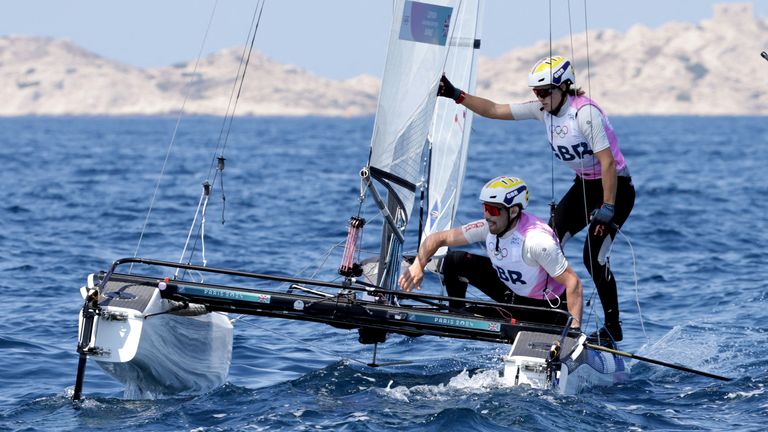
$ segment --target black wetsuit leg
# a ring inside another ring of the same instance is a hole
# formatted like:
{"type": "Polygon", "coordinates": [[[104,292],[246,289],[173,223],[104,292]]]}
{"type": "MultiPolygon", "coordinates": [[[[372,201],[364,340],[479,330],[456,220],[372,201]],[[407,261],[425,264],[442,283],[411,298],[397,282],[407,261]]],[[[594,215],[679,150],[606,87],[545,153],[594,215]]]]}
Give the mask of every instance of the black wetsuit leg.
{"type": "MultiPolygon", "coordinates": [[[[473,254],[463,251],[449,251],[444,258],[442,270],[444,283],[448,296],[461,298],[465,298],[467,289],[469,283],[476,287],[496,302],[503,303],[510,303],[512,299],[512,291],[499,279],[496,271],[488,257],[473,254]]],[[[465,306],[465,302],[450,301],[448,306],[459,310],[465,306]]]]}
{"type": "MultiPolygon", "coordinates": [[[[617,188],[614,218],[611,225],[590,224],[583,251],[583,262],[593,279],[604,311],[606,325],[619,326],[619,313],[617,289],[608,261],[608,252],[616,233],[615,225],[620,227],[627,219],[634,205],[635,197],[635,190],[630,177],[617,177],[617,188]]],[[[557,205],[555,212],[554,227],[562,243],[586,227],[588,216],[603,204],[602,179],[586,180],[576,177],[573,185],[557,205]]]]}
{"type": "MultiPolygon", "coordinates": [[[[464,251],[449,251],[443,261],[443,280],[448,296],[461,298],[465,298],[468,284],[473,285],[496,302],[526,306],[534,306],[540,308],[555,308],[567,311],[566,297],[542,300],[516,295],[499,279],[497,272],[488,257],[469,253],[464,251]]],[[[567,315],[559,314],[543,314],[539,311],[527,311],[522,309],[513,313],[514,317],[519,320],[537,322],[549,322],[562,325],[567,321],[567,315]]],[[[465,307],[465,303],[460,301],[450,301],[449,306],[454,309],[460,309],[465,307]]]]}

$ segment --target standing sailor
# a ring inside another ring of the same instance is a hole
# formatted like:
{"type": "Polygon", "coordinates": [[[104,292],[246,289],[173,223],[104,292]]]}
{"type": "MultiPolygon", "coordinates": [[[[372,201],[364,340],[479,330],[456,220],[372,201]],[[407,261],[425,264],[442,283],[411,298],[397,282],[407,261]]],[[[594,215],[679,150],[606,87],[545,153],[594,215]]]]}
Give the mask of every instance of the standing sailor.
{"type": "Polygon", "coordinates": [[[574,70],[569,60],[559,56],[543,58],[535,64],[528,75],[528,85],[536,96],[536,100],[524,103],[502,104],[466,93],[454,87],[443,75],[437,95],[453,99],[483,117],[506,120],[519,120],[534,119],[543,122],[554,156],[568,165],[576,174],[573,184],[557,205],[551,223],[562,245],[589,224],[589,228],[583,251],[583,261],[593,279],[604,310],[606,324],[591,337],[620,341],[623,337],[619,315],[617,287],[608,262],[608,254],[618,229],[627,219],[634,205],[635,191],[628,168],[612,127],[604,111],[579,88],[572,88],[576,82],[574,70]]]}

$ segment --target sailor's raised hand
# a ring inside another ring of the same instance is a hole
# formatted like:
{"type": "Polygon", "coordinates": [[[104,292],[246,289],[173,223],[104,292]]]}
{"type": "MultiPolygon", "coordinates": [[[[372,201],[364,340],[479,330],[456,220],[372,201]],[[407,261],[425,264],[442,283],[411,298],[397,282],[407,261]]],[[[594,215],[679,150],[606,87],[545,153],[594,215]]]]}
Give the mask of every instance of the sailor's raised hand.
{"type": "Polygon", "coordinates": [[[424,277],[423,270],[417,262],[408,267],[401,275],[398,281],[400,287],[403,291],[408,292],[412,291],[414,289],[420,289],[420,285],[424,277]]]}
{"type": "Polygon", "coordinates": [[[457,88],[447,79],[445,75],[442,75],[440,81],[438,89],[437,96],[445,97],[452,99],[457,103],[459,103],[463,100],[464,92],[457,88]]]}

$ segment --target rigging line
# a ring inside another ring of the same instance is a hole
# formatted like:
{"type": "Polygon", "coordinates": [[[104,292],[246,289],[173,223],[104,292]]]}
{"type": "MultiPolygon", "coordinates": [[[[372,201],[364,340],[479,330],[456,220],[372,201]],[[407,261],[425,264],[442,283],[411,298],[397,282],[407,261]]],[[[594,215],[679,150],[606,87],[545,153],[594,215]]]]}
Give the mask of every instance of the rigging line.
{"type": "MultiPolygon", "coordinates": [[[[555,225],[555,198],[554,175],[555,155],[553,151],[551,158],[551,202],[550,206],[551,210],[552,226],[559,238],[555,225]]],[[[549,24],[549,58],[553,57],[552,10],[552,0],[549,0],[548,4],[549,24]]],[[[590,319],[594,311],[594,302],[592,302],[596,292],[596,286],[593,279],[593,288],[587,300],[587,304],[591,305],[585,323],[590,319]]],[[[568,1],[568,8],[569,34],[572,41],[573,37],[571,23],[572,19],[570,5],[570,0],[568,1]]],[[[554,142],[554,130],[552,120],[549,123],[550,144],[554,142]]],[[[582,188],[584,204],[586,210],[586,197],[585,182],[582,176],[582,188]]],[[[552,83],[554,72],[550,64],[550,83],[552,83]]],[[[586,226],[589,227],[589,217],[587,212],[585,211],[586,226]]],[[[591,247],[588,234],[587,237],[587,245],[591,255],[591,247]]],[[[591,277],[593,271],[591,259],[589,265],[589,272],[591,277]]],[[[564,250],[564,246],[561,241],[560,247],[564,250]]],[[[573,42],[571,43],[573,56],[573,42]]]]}
{"type": "Polygon", "coordinates": [[[221,153],[222,157],[228,143],[228,139],[237,105],[241,96],[243,87],[245,80],[247,71],[253,51],[255,43],[255,39],[260,23],[262,17],[263,9],[266,0],[262,0],[261,6],[258,11],[258,17],[256,21],[246,59],[235,100],[226,133],[221,153]]]}
{"type": "MultiPolygon", "coordinates": [[[[636,256],[632,245],[628,236],[625,235],[621,229],[617,228],[617,232],[623,237],[629,246],[632,258],[635,296],[635,300],[637,307],[642,331],[647,341],[650,342],[650,339],[647,334],[644,324],[639,298],[639,292],[637,272],[636,265],[636,256]]],[[[608,253],[610,255],[612,249],[614,244],[612,243],[608,253]]]]}
{"type": "MultiPolygon", "coordinates": [[[[322,267],[326,262],[335,249],[339,248],[346,240],[346,237],[342,239],[342,240],[328,248],[322,257],[320,263],[316,267],[312,274],[307,279],[314,279],[320,271],[322,267]]],[[[298,271],[294,273],[294,277],[297,277],[302,274],[308,269],[312,266],[312,264],[308,264],[298,271]]],[[[378,213],[370,220],[365,223],[367,224],[376,221],[381,215],[378,213]]],[[[360,254],[362,248],[358,248],[358,262],[360,254]]],[[[362,232],[365,230],[361,230],[361,234],[360,241],[362,244],[362,232]]],[[[284,287],[287,284],[283,284],[284,287]]]]}
{"type": "MultiPolygon", "coordinates": [[[[336,248],[340,247],[346,240],[345,238],[328,248],[321,258],[320,262],[315,269],[312,274],[307,277],[307,279],[314,279],[321,269],[327,260],[336,248]]],[[[310,263],[293,274],[293,278],[299,277],[313,265],[310,263]]],[[[291,282],[286,282],[282,284],[283,288],[284,286],[292,284],[291,282]]]]}
{"type": "MultiPolygon", "coordinates": [[[[555,193],[554,178],[555,154],[553,150],[551,157],[551,213],[553,229],[555,229],[555,220],[554,216],[555,204],[555,193]]],[[[552,43],[553,45],[552,37],[552,0],[549,0],[548,4],[549,24],[549,58],[551,59],[553,54],[552,43]]],[[[550,146],[554,141],[554,130],[551,120],[549,125],[550,141],[550,146]]],[[[552,66],[550,63],[550,85],[553,81],[553,73],[552,66]]]]}
{"type": "Polygon", "coordinates": [[[568,6],[568,15],[569,31],[571,50],[571,60],[575,62],[575,54],[573,38],[573,32],[571,6],[571,0],[568,0],[567,4],[568,6]]]}
{"type": "MultiPolygon", "coordinates": [[[[226,116],[223,124],[226,124],[226,130],[222,143],[220,130],[219,145],[221,149],[218,156],[214,155],[214,160],[212,160],[212,166],[216,161],[218,167],[214,174],[212,184],[215,185],[217,178],[221,175],[220,183],[222,191],[222,201],[226,203],[224,194],[223,175],[223,163],[225,150],[227,146],[237,105],[241,95],[247,72],[247,70],[253,50],[255,39],[259,26],[266,0],[262,0],[259,8],[259,3],[254,10],[254,16],[251,24],[252,34],[249,29],[249,34],[251,41],[249,46],[246,39],[246,49],[241,56],[242,74],[239,78],[239,86],[237,85],[238,79],[236,79],[232,89],[237,86],[237,93],[228,120],[226,116]],[[258,18],[256,18],[256,12],[258,9],[258,18]],[[243,66],[243,59],[245,56],[245,61],[243,66]],[[244,55],[247,51],[247,56],[244,55]]],[[[209,167],[209,176],[212,168],[214,166],[209,167]]],[[[230,103],[232,100],[232,93],[230,96],[230,103]]],[[[224,211],[222,207],[222,216],[224,211]]],[[[225,125],[222,125],[223,130],[225,125]]]]}
{"type": "Polygon", "coordinates": [[[584,12],[585,30],[586,52],[587,68],[588,94],[591,100],[591,85],[590,56],[589,43],[588,30],[589,28],[588,23],[587,0],[584,0],[584,12]]]}
{"type": "MultiPolygon", "coordinates": [[[[552,29],[552,0],[549,0],[548,3],[549,27],[548,25],[549,33],[549,56],[552,57],[553,50],[552,49],[553,40],[552,29]]],[[[552,79],[552,69],[550,66],[550,79],[552,79]]],[[[550,80],[550,85],[552,82],[552,80],[550,80]]]]}
{"type": "MultiPolygon", "coordinates": [[[[590,63],[589,40],[588,30],[589,32],[588,17],[587,0],[584,0],[584,18],[587,68],[586,74],[588,85],[588,96],[591,101],[591,74],[590,63]]],[[[588,229],[590,225],[589,216],[587,208],[586,187],[586,182],[582,175],[582,187],[585,212],[585,222],[588,229]]],[[[597,287],[593,277],[594,271],[592,259],[590,257],[589,264],[590,276],[592,276],[594,288],[589,300],[593,299],[597,287]]],[[[592,143],[594,143],[594,122],[592,117],[593,109],[590,109],[589,113],[590,119],[590,138],[592,143]]],[[[590,240],[589,231],[587,234],[587,245],[589,256],[593,256],[592,245],[590,240]]],[[[598,162],[596,157],[593,161],[593,172],[598,162]]],[[[579,160],[582,166],[582,172],[584,171],[583,158],[579,160]]],[[[606,266],[610,265],[607,261],[606,266]]],[[[614,242],[612,240],[611,247],[614,242]]]]}
{"type": "MultiPolygon", "coordinates": [[[[587,0],[583,0],[584,10],[584,17],[586,54],[587,70],[586,74],[587,78],[587,94],[589,99],[592,100],[591,85],[591,68],[589,44],[589,38],[588,11],[587,0]]],[[[644,335],[648,339],[642,318],[642,313],[640,309],[636,270],[636,262],[633,248],[629,240],[617,226],[617,232],[621,234],[628,243],[632,252],[633,260],[633,269],[635,281],[636,302],[644,335]]],[[[590,137],[592,142],[594,142],[594,127],[593,114],[594,110],[590,109],[589,113],[590,119],[590,137]]],[[[582,186],[583,192],[584,208],[587,209],[586,187],[584,178],[582,176],[582,186]]],[[[592,256],[592,245],[587,232],[587,245],[590,257],[592,256]]],[[[593,290],[589,299],[591,301],[595,294],[597,287],[593,277],[593,290]]],[[[613,239],[611,239],[611,243],[608,251],[605,257],[609,257],[614,244],[613,239]]],[[[590,277],[593,273],[593,263],[591,258],[589,262],[590,270],[590,277]]],[[[596,158],[593,162],[593,171],[598,166],[599,162],[596,158]]],[[[586,226],[589,227],[589,214],[585,214],[586,222],[586,226]]],[[[606,261],[606,266],[610,266],[610,262],[606,261]]],[[[582,172],[584,170],[582,158],[582,172]]],[[[594,302],[591,308],[594,309],[594,302]]]]}
{"type": "MultiPolygon", "coordinates": [[[[203,192],[200,197],[197,208],[194,215],[193,220],[188,233],[181,255],[179,260],[179,264],[183,262],[190,239],[193,231],[196,224],[197,218],[204,199],[205,199],[205,192],[203,192]]],[[[176,269],[175,277],[178,277],[179,272],[179,268],[176,269]]],[[[190,260],[191,262],[191,255],[190,260]]]]}
{"type": "MultiPolygon", "coordinates": [[[[331,247],[322,258],[322,260],[317,266],[313,272],[309,277],[309,279],[315,279],[323,266],[335,249],[339,248],[346,240],[346,237],[331,247]]],[[[305,271],[309,266],[308,264],[301,272],[305,271]]]]}
{"type": "MultiPolygon", "coordinates": [[[[208,36],[218,4],[218,0],[216,0],[209,18],[193,69],[193,71],[186,83],[186,93],[179,111],[169,145],[166,152],[165,158],[152,195],[149,206],[133,257],[137,257],[149,220],[159,189],[173,147],[175,143],[181,120],[183,116],[185,107],[192,91],[192,81],[196,78],[199,65],[208,36]]],[[[132,272],[133,264],[132,262],[129,269],[129,274],[132,272]]]]}
{"type": "MultiPolygon", "coordinates": [[[[587,227],[586,244],[590,259],[589,260],[588,268],[593,288],[587,301],[591,306],[590,315],[594,310],[594,302],[592,302],[597,290],[597,285],[594,278],[594,267],[592,257],[593,255],[592,250],[593,246],[590,238],[589,231],[590,225],[589,212],[586,193],[586,181],[583,174],[584,172],[583,158],[579,158],[582,175],[578,176],[581,180],[582,192],[582,196],[585,212],[585,227],[587,227]]],[[[586,54],[587,62],[587,80],[590,80],[588,38],[587,8],[586,5],[587,0],[584,0],[585,22],[585,35],[587,46],[586,54]]],[[[594,134],[592,112],[591,108],[589,112],[590,118],[590,142],[594,144],[594,134]]],[[[570,0],[569,1],[569,25],[572,20],[570,13],[570,0]]],[[[593,171],[596,163],[593,160],[593,171]]],[[[573,44],[572,46],[572,56],[573,56],[573,44]]],[[[573,36],[571,32],[571,41],[573,36]]],[[[572,62],[575,59],[572,57],[572,62]]],[[[597,312],[595,316],[597,319],[597,312]]]]}
{"type": "Polygon", "coordinates": [[[207,209],[209,201],[210,195],[206,195],[201,215],[200,233],[201,249],[201,257],[203,266],[207,266],[207,260],[205,254],[205,228],[207,209]]]}
{"type": "MultiPolygon", "coordinates": [[[[589,30],[588,21],[587,0],[584,0],[584,14],[585,36],[586,51],[587,71],[587,90],[588,98],[592,101],[591,84],[591,76],[589,43],[588,28],[589,30]]],[[[594,110],[590,109],[590,123],[594,125],[592,115],[593,111],[594,110]]],[[[593,163],[594,164],[593,168],[598,165],[598,160],[594,160],[593,163]]],[[[594,142],[594,133],[592,128],[589,129],[592,133],[592,138],[594,142]]]]}
{"type": "MultiPolygon", "coordinates": [[[[557,231],[556,220],[555,216],[556,206],[554,178],[555,174],[555,154],[554,147],[551,155],[550,166],[551,164],[550,181],[551,190],[550,209],[550,225],[559,241],[560,235],[557,231]]],[[[549,8],[549,58],[552,59],[552,5],[551,0],[548,1],[549,8]]],[[[551,147],[554,142],[554,130],[551,118],[549,124],[549,143],[551,147]]],[[[553,78],[553,71],[550,63],[550,85],[552,84],[553,78]]],[[[564,247],[563,242],[557,241],[564,254],[564,247]]],[[[547,125],[545,112],[545,126],[547,125]]]]}
{"type": "MultiPolygon", "coordinates": [[[[551,215],[553,228],[557,235],[554,218],[555,214],[554,165],[555,156],[553,151],[551,158],[551,215]]],[[[549,57],[553,57],[552,10],[552,1],[549,0],[548,4],[549,22],[549,57]]],[[[572,62],[574,53],[573,44],[572,18],[570,4],[570,0],[568,0],[568,7],[569,34],[571,41],[572,62]]],[[[594,305],[591,301],[595,294],[596,290],[593,278],[593,289],[588,299],[588,303],[593,307],[590,308],[589,317],[594,309],[594,305]]],[[[586,196],[585,179],[580,175],[582,183],[582,190],[583,200],[586,208],[586,196]]],[[[551,120],[549,124],[550,143],[554,143],[554,130],[551,120]]],[[[589,215],[585,210],[585,226],[589,227],[589,215]]],[[[587,234],[587,245],[591,257],[591,243],[587,234]]],[[[550,84],[553,80],[553,70],[550,65],[550,84]]],[[[590,276],[593,272],[592,263],[590,259],[589,268],[590,276]]],[[[560,248],[564,249],[562,242],[560,248]]],[[[587,56],[589,55],[587,50],[587,56]]]]}
{"type": "MultiPolygon", "coordinates": [[[[214,153],[208,173],[208,178],[210,179],[211,173],[219,158],[219,156],[223,157],[237,104],[241,95],[242,87],[245,77],[248,65],[255,41],[255,37],[257,32],[266,0],[262,0],[255,8],[243,53],[242,54],[235,81],[231,93],[224,121],[220,131],[216,150],[214,153]],[[249,47],[247,41],[249,38],[251,41],[249,47]],[[222,136],[226,136],[225,137],[222,145],[222,136]],[[237,89],[237,93],[235,98],[235,89],[237,89]],[[229,118],[229,125],[226,124],[229,118]],[[226,134],[223,132],[226,128],[226,134]],[[235,100],[233,104],[233,96],[235,100]]],[[[193,255],[196,250],[198,237],[201,230],[199,226],[189,257],[189,263],[191,263],[193,255]]],[[[216,170],[211,181],[211,189],[215,188],[215,184],[219,171],[216,170]]]]}
{"type": "MultiPolygon", "coordinates": [[[[223,156],[223,138],[228,127],[227,123],[229,122],[229,128],[231,128],[231,123],[230,118],[234,116],[235,109],[236,105],[235,98],[239,98],[238,84],[244,79],[245,73],[245,60],[249,51],[249,40],[253,41],[258,27],[257,17],[259,21],[261,17],[260,9],[262,11],[265,0],[261,0],[256,6],[253,13],[250,26],[248,31],[238,67],[232,87],[219,134],[217,140],[217,144],[208,173],[207,178],[210,179],[221,148],[221,156],[223,156]]],[[[226,136],[229,135],[227,130],[226,136]]]]}

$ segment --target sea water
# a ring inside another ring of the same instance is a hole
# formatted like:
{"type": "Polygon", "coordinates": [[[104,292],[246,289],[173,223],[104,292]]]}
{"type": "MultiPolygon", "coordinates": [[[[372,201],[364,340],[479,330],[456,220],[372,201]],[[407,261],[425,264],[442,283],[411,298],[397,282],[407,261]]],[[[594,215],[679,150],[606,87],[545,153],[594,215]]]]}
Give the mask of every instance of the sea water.
{"type": "MultiPolygon", "coordinates": [[[[566,397],[542,390],[502,387],[499,375],[505,346],[429,337],[414,338],[392,335],[379,348],[377,361],[411,360],[409,365],[369,368],[373,347],[357,344],[357,333],[309,323],[236,316],[233,361],[227,384],[206,394],[150,400],[125,400],[122,386],[103,373],[93,361],[87,365],[83,402],[71,402],[77,362],[77,315],[83,301],[78,290],[89,273],[106,269],[114,259],[135,255],[174,261],[180,259],[206,180],[215,186],[207,211],[204,241],[195,229],[187,247],[197,264],[204,258],[212,266],[288,275],[334,277],[348,218],[359,212],[360,172],[368,156],[373,119],[275,118],[236,118],[230,130],[219,117],[184,117],[172,142],[176,118],[16,118],[0,120],[0,154],[3,192],[0,204],[0,317],[0,430],[157,430],[213,431],[230,430],[430,430],[434,431],[551,430],[763,430],[768,419],[768,298],[768,202],[768,119],[741,117],[649,117],[612,119],[637,189],[636,207],[613,247],[611,264],[618,281],[625,339],[620,349],[735,379],[729,383],[632,360],[631,381],[566,397]],[[223,173],[216,174],[217,154],[226,157],[223,173]]],[[[502,173],[525,178],[531,190],[531,211],[547,219],[551,199],[558,199],[570,185],[574,175],[552,157],[540,123],[476,120],[458,219],[461,224],[483,217],[476,193],[485,181],[502,173]]],[[[582,235],[566,244],[566,255],[585,282],[586,313],[593,318],[601,308],[581,261],[582,235]]],[[[371,221],[363,234],[367,250],[378,241],[380,220],[366,203],[361,214],[371,221]]],[[[438,293],[441,287],[430,277],[424,291],[438,293]]],[[[414,250],[415,222],[405,249],[414,250]]]]}

